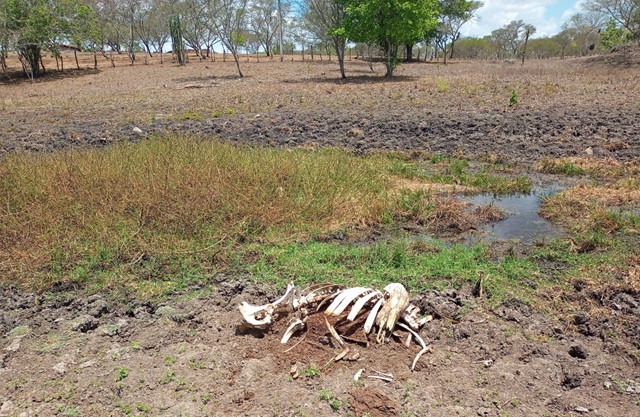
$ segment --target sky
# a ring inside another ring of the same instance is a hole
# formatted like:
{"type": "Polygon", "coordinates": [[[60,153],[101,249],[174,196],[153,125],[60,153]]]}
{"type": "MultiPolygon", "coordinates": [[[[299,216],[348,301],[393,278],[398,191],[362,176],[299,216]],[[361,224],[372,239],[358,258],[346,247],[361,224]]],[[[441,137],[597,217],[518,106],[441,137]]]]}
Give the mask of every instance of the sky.
{"type": "Polygon", "coordinates": [[[536,37],[551,36],[559,32],[562,24],[572,15],[578,12],[581,0],[537,0],[533,1],[517,0],[484,0],[484,5],[477,13],[479,19],[464,25],[461,30],[463,36],[474,36],[481,37],[490,34],[493,30],[497,29],[514,20],[522,20],[526,23],[533,24],[537,29],[536,37]]]}

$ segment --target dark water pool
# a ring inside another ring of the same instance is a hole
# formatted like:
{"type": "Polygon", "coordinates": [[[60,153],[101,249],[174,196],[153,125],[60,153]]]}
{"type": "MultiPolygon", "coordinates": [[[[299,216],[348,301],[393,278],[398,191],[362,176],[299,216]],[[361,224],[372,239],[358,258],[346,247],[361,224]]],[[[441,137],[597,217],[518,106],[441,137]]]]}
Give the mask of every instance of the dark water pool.
{"type": "Polygon", "coordinates": [[[498,197],[490,194],[482,194],[463,198],[463,200],[477,205],[493,205],[502,209],[509,216],[496,223],[484,226],[480,233],[469,238],[470,243],[483,242],[488,243],[498,241],[514,241],[525,244],[548,241],[563,234],[562,229],[543,218],[538,213],[542,200],[545,196],[552,195],[562,189],[558,187],[548,187],[534,190],[531,194],[524,194],[498,197]]]}

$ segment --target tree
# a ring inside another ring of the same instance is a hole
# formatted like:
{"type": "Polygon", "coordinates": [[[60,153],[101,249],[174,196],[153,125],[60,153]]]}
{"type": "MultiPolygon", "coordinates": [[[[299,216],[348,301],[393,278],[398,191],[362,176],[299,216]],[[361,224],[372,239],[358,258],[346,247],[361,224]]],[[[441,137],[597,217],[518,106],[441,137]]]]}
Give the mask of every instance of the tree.
{"type": "Polygon", "coordinates": [[[559,56],[561,48],[556,39],[548,37],[543,37],[536,39],[531,39],[529,42],[529,49],[533,56],[538,59],[548,59],[553,56],[559,56]]]}
{"type": "Polygon", "coordinates": [[[563,24],[562,29],[565,30],[569,30],[573,33],[575,42],[579,44],[583,55],[584,54],[589,53],[589,45],[595,45],[597,38],[597,34],[604,22],[605,16],[602,12],[595,10],[573,15],[563,24]]]}
{"type": "Polygon", "coordinates": [[[564,28],[561,32],[553,36],[553,38],[559,46],[560,50],[561,59],[564,59],[567,50],[569,46],[571,46],[574,42],[575,37],[575,33],[572,29],[568,28],[564,28]]]}
{"type": "Polygon", "coordinates": [[[305,0],[303,7],[303,20],[307,30],[323,43],[333,44],[337,55],[341,76],[344,80],[346,77],[344,61],[346,42],[346,33],[344,27],[345,9],[343,4],[333,0],[305,0]]]}
{"type": "Polygon", "coordinates": [[[514,56],[518,56],[521,52],[523,54],[527,51],[522,51],[522,48],[528,40],[528,39],[536,30],[535,26],[525,23],[521,20],[516,21],[512,21],[501,28],[493,31],[491,37],[494,43],[502,50],[510,53],[514,56]]]}
{"type": "Polygon", "coordinates": [[[640,37],[640,0],[587,0],[583,6],[587,10],[593,12],[598,12],[609,16],[617,22],[622,27],[629,31],[632,37],[640,37]]]}
{"type": "Polygon", "coordinates": [[[187,46],[193,50],[200,59],[204,59],[202,52],[202,47],[204,44],[211,25],[210,21],[211,17],[207,12],[212,13],[208,8],[212,3],[202,0],[186,0],[181,4],[182,18],[182,27],[184,40],[187,46]]]}
{"type": "Polygon", "coordinates": [[[25,74],[32,79],[38,77],[41,73],[41,53],[43,49],[47,49],[56,54],[61,43],[72,41],[79,43],[92,32],[91,27],[96,24],[95,15],[92,9],[76,0],[4,0],[1,4],[2,12],[0,13],[3,36],[6,48],[16,50],[25,74]]]}
{"type": "Polygon", "coordinates": [[[437,0],[342,0],[345,6],[345,14],[343,29],[339,31],[350,40],[374,44],[380,47],[383,53],[386,70],[385,77],[391,77],[395,68],[399,62],[398,55],[399,46],[416,42],[437,25],[438,7],[437,0]]]}
{"type": "Polygon", "coordinates": [[[262,46],[267,56],[271,58],[274,39],[279,30],[280,22],[278,15],[278,11],[275,2],[271,0],[254,0],[248,8],[248,14],[249,26],[251,31],[262,46]]]}
{"type": "Polygon", "coordinates": [[[239,75],[242,79],[243,75],[240,67],[239,56],[239,47],[245,44],[245,39],[243,35],[245,31],[247,17],[246,8],[248,0],[210,0],[209,7],[209,17],[214,30],[224,47],[231,52],[236,64],[239,75]]]}
{"type": "Polygon", "coordinates": [[[476,12],[485,4],[480,1],[450,0],[444,1],[442,24],[442,29],[443,31],[451,41],[450,50],[450,58],[453,58],[455,42],[459,39],[462,26],[476,18],[476,12]]]}
{"type": "Polygon", "coordinates": [[[182,28],[182,24],[179,16],[177,15],[170,18],[169,26],[170,30],[170,35],[172,42],[172,51],[176,58],[178,65],[183,66],[186,62],[186,56],[183,33],[182,28]]]}
{"type": "Polygon", "coordinates": [[[484,38],[461,38],[457,43],[457,57],[465,59],[488,59],[493,57],[493,52],[491,42],[489,36],[484,38]]]}
{"type": "Polygon", "coordinates": [[[624,29],[618,26],[618,23],[614,19],[610,19],[607,23],[606,28],[602,31],[601,36],[601,43],[602,47],[607,49],[611,49],[625,42],[626,38],[626,34],[624,29]]]}

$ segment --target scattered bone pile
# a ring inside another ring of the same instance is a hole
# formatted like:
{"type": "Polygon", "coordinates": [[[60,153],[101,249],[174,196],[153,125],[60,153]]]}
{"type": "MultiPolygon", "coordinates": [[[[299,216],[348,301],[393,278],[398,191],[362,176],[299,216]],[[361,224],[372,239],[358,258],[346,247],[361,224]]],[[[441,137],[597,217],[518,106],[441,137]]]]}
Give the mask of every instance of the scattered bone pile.
{"type": "Polygon", "coordinates": [[[400,328],[409,332],[406,344],[409,345],[414,337],[422,349],[416,356],[411,367],[413,371],[418,360],[429,349],[418,333],[419,329],[433,317],[429,316],[420,317],[420,309],[409,302],[409,295],[403,284],[393,283],[386,286],[383,291],[362,287],[345,288],[344,286],[333,284],[316,284],[301,290],[291,282],[282,297],[272,303],[256,306],[243,302],[238,306],[244,320],[242,329],[269,329],[275,321],[284,316],[292,314],[291,321],[280,342],[286,344],[294,334],[304,329],[309,315],[319,313],[326,306],[324,312],[325,323],[331,335],[344,350],[332,359],[337,361],[343,358],[350,350],[327,317],[333,317],[350,322],[367,315],[363,328],[364,334],[369,335],[373,329],[377,329],[376,338],[377,343],[384,343],[400,328]],[[348,307],[352,306],[348,314],[344,317],[348,307]]]}

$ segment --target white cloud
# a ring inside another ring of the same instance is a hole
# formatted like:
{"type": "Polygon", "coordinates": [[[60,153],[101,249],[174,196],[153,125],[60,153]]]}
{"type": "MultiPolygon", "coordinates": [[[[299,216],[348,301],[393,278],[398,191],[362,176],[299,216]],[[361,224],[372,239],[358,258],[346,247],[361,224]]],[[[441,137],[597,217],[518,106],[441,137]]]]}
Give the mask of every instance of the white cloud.
{"type": "Polygon", "coordinates": [[[518,0],[484,0],[484,6],[478,12],[478,20],[466,24],[462,29],[462,36],[484,36],[514,20],[522,20],[526,23],[532,24],[538,29],[534,37],[550,36],[559,32],[560,27],[567,17],[577,12],[579,4],[584,0],[574,1],[548,0],[522,1],[518,0]],[[566,8],[562,7],[566,4],[566,8]]]}

